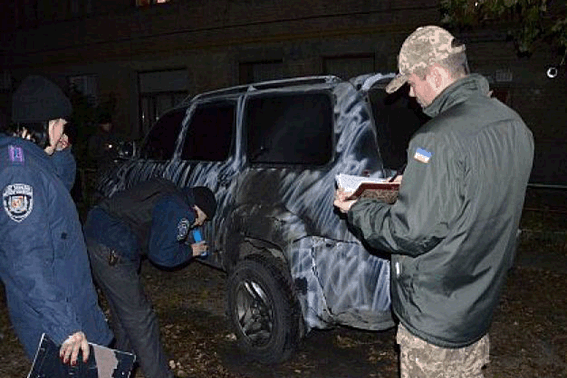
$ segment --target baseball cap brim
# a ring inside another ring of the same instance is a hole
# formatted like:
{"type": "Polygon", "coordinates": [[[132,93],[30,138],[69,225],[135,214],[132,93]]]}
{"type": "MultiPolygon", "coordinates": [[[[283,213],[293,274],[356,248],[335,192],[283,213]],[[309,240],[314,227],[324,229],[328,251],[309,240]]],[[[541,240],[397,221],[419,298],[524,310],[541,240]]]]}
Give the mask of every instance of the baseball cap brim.
{"type": "Polygon", "coordinates": [[[396,91],[404,85],[407,81],[407,75],[403,74],[397,74],[390,82],[387,86],[386,85],[385,91],[390,94],[396,91]]]}

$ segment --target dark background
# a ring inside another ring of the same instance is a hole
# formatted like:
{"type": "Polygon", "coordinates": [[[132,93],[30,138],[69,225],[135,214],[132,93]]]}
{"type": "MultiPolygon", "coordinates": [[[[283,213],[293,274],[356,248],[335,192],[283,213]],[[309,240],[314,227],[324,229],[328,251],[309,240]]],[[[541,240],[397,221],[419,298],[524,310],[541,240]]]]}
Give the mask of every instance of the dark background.
{"type": "MultiPolygon", "coordinates": [[[[0,112],[6,121],[9,112],[11,94],[23,77],[31,73],[46,75],[68,90],[73,87],[89,100],[75,110],[78,124],[75,151],[82,169],[85,165],[82,145],[94,130],[91,108],[110,103],[115,129],[124,140],[140,140],[159,115],[187,96],[228,86],[286,77],[331,74],[346,78],[369,72],[396,72],[397,54],[404,39],[418,26],[441,23],[440,0],[392,0],[378,1],[356,0],[241,0],[165,1],[145,0],[72,0],[57,2],[46,0],[16,0],[0,4],[0,112]]],[[[531,54],[519,55],[513,40],[509,38],[509,30],[517,26],[504,20],[451,31],[466,44],[471,68],[487,77],[496,96],[519,112],[534,133],[536,148],[532,184],[565,187],[567,182],[567,77],[565,64],[560,65],[563,54],[550,41],[542,40],[535,45],[531,54]],[[551,66],[559,66],[558,77],[549,80],[545,71],[551,66]]],[[[552,1],[547,4],[550,10],[549,23],[556,15],[565,16],[567,6],[564,1],[552,1]]]]}

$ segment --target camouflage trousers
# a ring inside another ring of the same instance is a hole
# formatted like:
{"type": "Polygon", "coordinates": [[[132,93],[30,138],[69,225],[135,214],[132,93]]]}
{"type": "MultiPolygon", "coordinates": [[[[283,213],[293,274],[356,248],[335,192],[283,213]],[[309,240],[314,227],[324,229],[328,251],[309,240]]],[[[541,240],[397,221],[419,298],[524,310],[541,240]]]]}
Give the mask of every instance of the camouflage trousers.
{"type": "Polygon", "coordinates": [[[400,378],[483,378],[482,367],[489,363],[489,339],[488,334],[475,343],[463,348],[452,349],[439,347],[429,343],[411,334],[403,325],[399,324],[397,335],[397,342],[400,347],[400,378]]]}

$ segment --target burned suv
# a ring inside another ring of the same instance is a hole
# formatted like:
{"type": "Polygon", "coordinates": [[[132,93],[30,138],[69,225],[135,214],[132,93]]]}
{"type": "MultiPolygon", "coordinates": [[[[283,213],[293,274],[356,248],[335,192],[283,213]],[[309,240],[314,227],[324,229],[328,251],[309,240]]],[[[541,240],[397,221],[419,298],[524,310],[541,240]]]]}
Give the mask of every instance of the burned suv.
{"type": "Polygon", "coordinates": [[[406,97],[393,98],[385,94],[383,87],[394,75],[371,74],[344,81],[332,76],[303,77],[238,86],[197,95],[161,116],[135,154],[103,177],[97,186],[102,195],[107,195],[153,177],[166,177],[181,186],[207,186],[215,193],[218,204],[217,216],[202,230],[210,248],[209,256],[204,262],[227,272],[227,313],[243,352],[265,364],[279,362],[289,357],[305,334],[311,330],[343,325],[370,330],[382,330],[394,326],[390,310],[389,260],[378,251],[370,251],[349,231],[345,221],[334,208],[335,176],[340,173],[386,177],[404,163],[406,146],[410,135],[421,124],[406,97]]]}

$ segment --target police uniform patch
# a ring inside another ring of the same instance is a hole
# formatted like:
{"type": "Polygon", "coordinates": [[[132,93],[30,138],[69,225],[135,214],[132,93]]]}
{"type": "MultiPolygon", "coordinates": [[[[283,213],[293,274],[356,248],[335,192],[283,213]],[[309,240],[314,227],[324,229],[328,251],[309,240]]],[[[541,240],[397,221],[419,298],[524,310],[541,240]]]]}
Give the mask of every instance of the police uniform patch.
{"type": "Polygon", "coordinates": [[[4,209],[9,217],[16,222],[21,222],[30,215],[33,209],[33,189],[30,185],[24,184],[10,184],[5,187],[3,191],[3,197],[2,195],[4,209]]]}
{"type": "Polygon", "coordinates": [[[187,218],[182,218],[179,222],[177,226],[177,240],[180,241],[185,239],[186,238],[190,228],[190,224],[187,218]]]}

